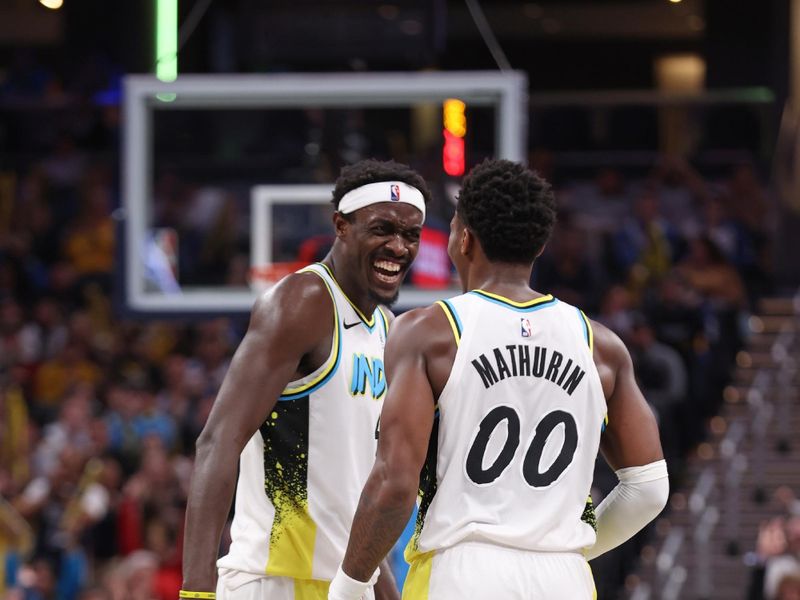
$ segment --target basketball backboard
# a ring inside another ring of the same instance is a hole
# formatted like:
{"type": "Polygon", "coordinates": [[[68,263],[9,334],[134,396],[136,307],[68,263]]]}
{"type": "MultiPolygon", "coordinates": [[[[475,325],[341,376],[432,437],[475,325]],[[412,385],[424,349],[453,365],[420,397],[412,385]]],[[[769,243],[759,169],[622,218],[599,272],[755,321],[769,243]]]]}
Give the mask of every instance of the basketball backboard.
{"type": "MultiPolygon", "coordinates": [[[[168,84],[149,76],[128,76],[125,81],[123,171],[124,263],[120,273],[125,309],[137,313],[175,315],[248,312],[258,292],[241,276],[253,266],[263,266],[275,261],[276,240],[285,249],[330,224],[330,191],[338,171],[330,165],[351,162],[364,155],[405,160],[417,168],[427,148],[409,131],[425,131],[418,121],[433,106],[434,119],[426,121],[435,145],[442,137],[441,104],[451,97],[465,102],[472,129],[466,140],[468,157],[474,144],[471,162],[488,155],[519,161],[525,161],[527,94],[526,76],[516,72],[426,72],[422,73],[182,76],[168,84]],[[328,130],[335,129],[335,160],[319,161],[328,130]],[[366,139],[377,131],[385,133],[379,140],[366,139]]],[[[449,295],[451,290],[421,290],[409,284],[402,289],[398,306],[402,310],[449,295]]],[[[441,172],[424,174],[438,197],[455,182],[441,172]]]]}

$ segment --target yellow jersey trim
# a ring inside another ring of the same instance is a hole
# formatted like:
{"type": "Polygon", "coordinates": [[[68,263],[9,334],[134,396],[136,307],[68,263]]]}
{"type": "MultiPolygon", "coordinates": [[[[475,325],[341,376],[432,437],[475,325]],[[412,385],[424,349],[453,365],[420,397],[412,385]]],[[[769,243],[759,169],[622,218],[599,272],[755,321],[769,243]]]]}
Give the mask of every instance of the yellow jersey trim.
{"type": "Polygon", "coordinates": [[[461,331],[457,319],[457,317],[454,313],[450,305],[446,301],[440,300],[435,303],[441,307],[452,329],[457,346],[460,345],[461,337],[461,331]]]}
{"type": "Polygon", "coordinates": [[[326,279],[313,269],[307,267],[299,271],[300,273],[307,272],[316,274],[324,283],[333,303],[334,332],[333,335],[332,350],[325,367],[314,379],[303,384],[292,387],[287,386],[281,394],[280,400],[287,400],[302,396],[312,391],[312,389],[324,383],[333,373],[338,366],[341,353],[341,339],[338,315],[334,293],[326,279]]]}
{"type": "Polygon", "coordinates": [[[593,334],[593,330],[589,319],[588,319],[583,311],[579,309],[579,312],[584,322],[586,328],[586,332],[587,342],[589,346],[590,351],[593,355],[594,338],[593,334]]]}
{"type": "Polygon", "coordinates": [[[370,328],[374,326],[374,314],[368,319],[360,310],[349,298],[345,292],[342,289],[329,267],[323,263],[316,263],[323,267],[329,275],[339,290],[350,305],[355,311],[361,320],[370,328]]]}
{"type": "Polygon", "coordinates": [[[555,298],[550,294],[527,301],[521,302],[515,301],[501,295],[490,292],[480,289],[475,289],[471,291],[473,293],[509,306],[520,309],[530,309],[542,305],[555,302],[555,298]]]}
{"type": "Polygon", "coordinates": [[[385,336],[388,338],[388,335],[389,321],[385,312],[381,306],[378,306],[377,309],[380,312],[383,322],[385,336]]]}

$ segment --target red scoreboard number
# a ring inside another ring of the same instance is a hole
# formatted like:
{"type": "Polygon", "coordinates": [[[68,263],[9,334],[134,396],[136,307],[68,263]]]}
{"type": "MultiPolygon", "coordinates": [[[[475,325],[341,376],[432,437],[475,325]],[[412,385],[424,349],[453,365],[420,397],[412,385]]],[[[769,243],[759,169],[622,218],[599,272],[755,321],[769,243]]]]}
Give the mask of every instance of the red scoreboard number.
{"type": "Polygon", "coordinates": [[[457,99],[447,99],[443,104],[444,137],[443,154],[443,168],[446,174],[452,176],[462,176],[465,169],[465,148],[464,137],[466,133],[466,126],[465,103],[457,99]]]}

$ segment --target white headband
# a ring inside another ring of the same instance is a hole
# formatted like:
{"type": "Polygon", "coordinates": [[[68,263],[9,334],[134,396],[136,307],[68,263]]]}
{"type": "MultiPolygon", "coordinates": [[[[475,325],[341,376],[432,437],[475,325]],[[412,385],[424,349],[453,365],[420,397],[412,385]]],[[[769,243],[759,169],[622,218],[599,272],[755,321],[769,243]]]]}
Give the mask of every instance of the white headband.
{"type": "Polygon", "coordinates": [[[382,181],[366,184],[352,190],[345,194],[339,202],[338,211],[344,214],[348,214],[369,205],[382,202],[400,202],[409,204],[421,211],[424,219],[426,214],[425,203],[423,195],[418,189],[403,182],[395,181],[382,181]]]}

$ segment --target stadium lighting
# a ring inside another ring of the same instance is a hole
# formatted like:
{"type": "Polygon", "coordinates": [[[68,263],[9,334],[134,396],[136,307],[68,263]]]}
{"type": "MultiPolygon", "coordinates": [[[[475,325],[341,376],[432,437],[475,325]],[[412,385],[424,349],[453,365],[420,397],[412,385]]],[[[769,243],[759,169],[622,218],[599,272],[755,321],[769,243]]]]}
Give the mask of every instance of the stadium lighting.
{"type": "MultiPolygon", "coordinates": [[[[178,0],[156,0],[156,29],[155,70],[156,76],[160,81],[171,82],[177,80],[178,68],[178,0]]],[[[176,95],[172,93],[160,93],[155,96],[161,101],[168,102],[175,100],[176,95]]]]}
{"type": "Polygon", "coordinates": [[[63,0],[39,0],[40,4],[47,8],[52,10],[56,10],[60,9],[63,5],[63,0]]]}
{"type": "Polygon", "coordinates": [[[177,50],[178,34],[178,0],[157,0],[156,17],[156,37],[155,66],[156,76],[160,81],[171,82],[177,78],[178,68],[177,50]]]}

